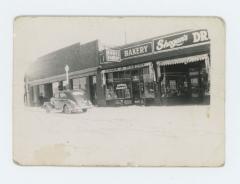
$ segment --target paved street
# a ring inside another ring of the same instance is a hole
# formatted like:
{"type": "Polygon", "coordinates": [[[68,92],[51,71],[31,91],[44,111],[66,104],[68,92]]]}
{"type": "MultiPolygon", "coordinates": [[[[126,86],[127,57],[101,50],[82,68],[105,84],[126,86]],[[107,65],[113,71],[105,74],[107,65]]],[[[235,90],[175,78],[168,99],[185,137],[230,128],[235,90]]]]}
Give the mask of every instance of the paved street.
{"type": "MultiPolygon", "coordinates": [[[[14,128],[14,150],[18,157],[14,159],[20,163],[29,164],[38,164],[42,163],[47,164],[57,164],[55,163],[78,165],[82,162],[82,165],[92,165],[98,163],[98,165],[110,164],[114,166],[117,160],[122,165],[131,165],[151,163],[154,164],[160,163],[169,165],[179,163],[190,163],[197,164],[209,161],[208,158],[216,153],[207,150],[217,150],[223,138],[223,134],[216,128],[218,124],[209,121],[210,117],[209,106],[171,106],[167,107],[153,106],[149,107],[141,106],[129,106],[127,107],[95,107],[84,113],[68,114],[58,113],[54,113],[47,114],[43,109],[30,107],[23,109],[15,110],[23,115],[15,121],[14,128]],[[200,150],[203,153],[198,160],[195,157],[200,150]],[[207,149],[213,145],[216,149],[207,149]],[[196,141],[202,143],[196,145],[196,141]]],[[[223,155],[216,155],[216,161],[217,159],[223,155]]]]}

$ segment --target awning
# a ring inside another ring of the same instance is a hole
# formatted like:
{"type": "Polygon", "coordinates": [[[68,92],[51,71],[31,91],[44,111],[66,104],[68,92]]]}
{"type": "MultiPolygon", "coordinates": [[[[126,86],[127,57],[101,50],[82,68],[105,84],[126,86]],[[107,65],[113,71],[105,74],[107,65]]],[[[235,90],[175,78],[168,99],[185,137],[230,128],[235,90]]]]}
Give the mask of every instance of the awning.
{"type": "Polygon", "coordinates": [[[132,65],[120,67],[110,68],[112,69],[107,69],[100,71],[103,73],[109,73],[113,72],[122,71],[134,69],[141,68],[146,66],[150,66],[151,64],[149,61],[148,63],[144,63],[132,65]]]}
{"type": "Polygon", "coordinates": [[[157,62],[158,67],[159,66],[165,66],[179,64],[185,64],[201,61],[205,61],[206,63],[206,60],[209,65],[209,58],[208,54],[203,54],[201,55],[191,56],[187,57],[172,59],[160,61],[157,62]]]}

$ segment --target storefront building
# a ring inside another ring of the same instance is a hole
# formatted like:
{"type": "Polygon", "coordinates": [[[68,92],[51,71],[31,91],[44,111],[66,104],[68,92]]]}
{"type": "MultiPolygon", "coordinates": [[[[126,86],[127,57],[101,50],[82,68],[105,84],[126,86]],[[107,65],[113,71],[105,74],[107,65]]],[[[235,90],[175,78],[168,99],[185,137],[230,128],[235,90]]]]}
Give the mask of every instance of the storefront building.
{"type": "Polygon", "coordinates": [[[103,51],[100,56],[102,83],[104,90],[104,94],[107,105],[149,104],[160,104],[164,105],[197,103],[198,104],[210,104],[210,40],[207,30],[195,30],[193,31],[187,31],[150,39],[126,45],[121,47],[113,48],[103,51]]]}
{"type": "Polygon", "coordinates": [[[41,106],[45,101],[49,101],[51,97],[55,96],[59,90],[70,89],[78,90],[79,89],[86,91],[87,96],[92,102],[94,104],[98,104],[101,100],[97,99],[102,99],[101,95],[102,87],[99,81],[97,86],[97,80],[98,72],[99,60],[98,45],[98,41],[94,41],[81,45],[78,43],[64,48],[51,53],[41,57],[31,65],[25,75],[25,94],[24,96],[25,104],[31,106],[41,106]],[[66,64],[69,68],[68,74],[69,78],[67,83],[66,76],[66,72],[65,70],[66,64]]]}
{"type": "Polygon", "coordinates": [[[151,105],[200,104],[210,104],[210,39],[207,30],[201,29],[199,30],[191,30],[170,34],[132,43],[118,47],[107,48],[101,49],[98,40],[81,45],[78,43],[51,53],[40,58],[31,65],[25,76],[25,89],[24,100],[27,105],[34,106],[38,106],[49,100],[57,91],[65,89],[81,89],[85,91],[92,103],[99,106],[140,104],[151,105]],[[69,68],[69,77],[67,83],[65,71],[66,64],[69,68]]]}

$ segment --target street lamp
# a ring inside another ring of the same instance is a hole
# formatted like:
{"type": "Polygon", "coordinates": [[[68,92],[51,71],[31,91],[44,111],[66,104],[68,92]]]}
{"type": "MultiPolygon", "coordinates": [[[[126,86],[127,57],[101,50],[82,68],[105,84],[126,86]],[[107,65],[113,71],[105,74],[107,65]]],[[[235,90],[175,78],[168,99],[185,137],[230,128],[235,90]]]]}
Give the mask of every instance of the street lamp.
{"type": "Polygon", "coordinates": [[[69,66],[67,65],[65,65],[66,79],[67,84],[67,88],[69,88],[69,76],[68,72],[69,70],[69,66]]]}

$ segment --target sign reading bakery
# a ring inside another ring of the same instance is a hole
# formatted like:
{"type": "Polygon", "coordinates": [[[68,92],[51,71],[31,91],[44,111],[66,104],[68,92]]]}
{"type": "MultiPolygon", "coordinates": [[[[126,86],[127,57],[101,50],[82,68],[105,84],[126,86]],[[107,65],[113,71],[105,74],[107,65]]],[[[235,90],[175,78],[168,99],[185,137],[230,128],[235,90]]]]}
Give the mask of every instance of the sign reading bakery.
{"type": "Polygon", "coordinates": [[[136,46],[131,47],[122,49],[121,52],[121,59],[124,59],[137,56],[143,55],[147,54],[152,53],[152,44],[150,41],[149,43],[143,44],[136,46]]]}
{"type": "Polygon", "coordinates": [[[198,31],[194,31],[180,34],[163,38],[161,38],[153,40],[154,53],[155,52],[157,52],[165,50],[173,49],[185,46],[192,45],[209,41],[208,33],[207,30],[196,30],[198,31]]]}

